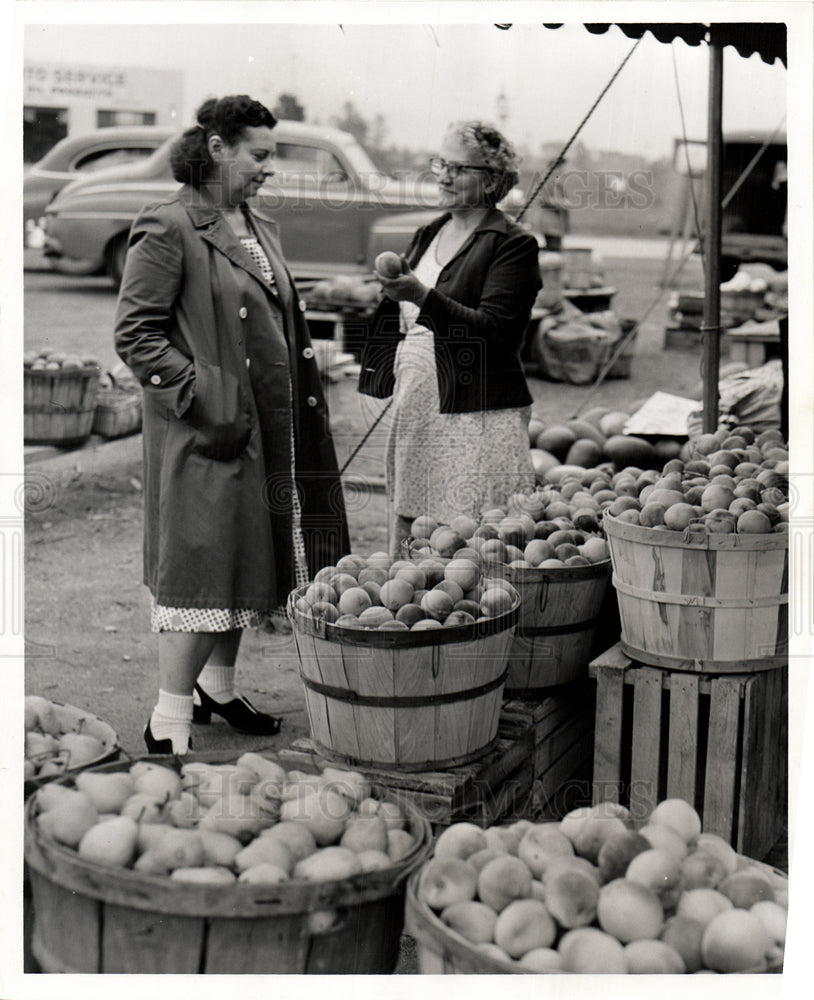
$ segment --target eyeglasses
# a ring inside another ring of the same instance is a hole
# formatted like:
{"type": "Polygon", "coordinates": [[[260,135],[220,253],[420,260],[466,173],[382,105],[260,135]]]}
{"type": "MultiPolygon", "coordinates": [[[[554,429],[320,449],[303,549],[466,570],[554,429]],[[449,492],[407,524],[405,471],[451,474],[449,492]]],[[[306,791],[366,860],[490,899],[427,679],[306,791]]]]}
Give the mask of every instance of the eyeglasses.
{"type": "Polygon", "coordinates": [[[429,161],[429,166],[431,171],[434,175],[439,176],[446,170],[450,179],[454,180],[463,171],[485,171],[490,172],[494,169],[488,166],[464,164],[457,162],[449,162],[440,157],[432,157],[429,161]]]}

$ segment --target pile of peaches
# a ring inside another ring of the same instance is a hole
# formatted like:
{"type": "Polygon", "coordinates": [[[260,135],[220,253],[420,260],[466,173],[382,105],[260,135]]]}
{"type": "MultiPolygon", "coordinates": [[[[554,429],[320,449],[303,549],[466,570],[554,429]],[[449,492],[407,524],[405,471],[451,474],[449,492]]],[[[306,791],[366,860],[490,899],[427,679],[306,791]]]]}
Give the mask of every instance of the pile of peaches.
{"type": "Polygon", "coordinates": [[[440,922],[438,937],[449,934],[498,964],[493,971],[553,973],[725,973],[770,971],[782,966],[788,903],[787,878],[736,853],[724,838],[703,830],[697,811],[683,799],[662,800],[638,829],[626,807],[611,802],[575,809],[558,822],[533,823],[525,820],[484,830],[466,821],[451,825],[438,836],[433,855],[413,877],[412,884],[418,902],[428,908],[429,920],[440,922]]]}
{"type": "Polygon", "coordinates": [[[788,446],[779,430],[768,430],[755,437],[747,428],[738,434],[726,436],[725,430],[695,438],[690,459],[674,459],[666,463],[661,473],[625,470],[613,479],[617,497],[607,506],[607,513],[621,521],[656,529],[705,534],[754,534],[787,533],[789,520],[789,461],[788,446]]]}
{"type": "Polygon", "coordinates": [[[409,560],[392,560],[386,552],[376,552],[367,557],[352,554],[344,556],[333,566],[323,567],[307,587],[294,592],[291,599],[292,614],[313,618],[341,628],[372,629],[383,631],[417,631],[472,624],[497,617],[511,611],[519,602],[518,593],[508,580],[486,574],[478,552],[464,547],[460,546],[451,557],[442,557],[437,553],[409,560]]]}
{"type": "Polygon", "coordinates": [[[398,866],[419,849],[424,834],[396,803],[374,797],[370,782],[357,771],[326,767],[317,773],[288,769],[259,753],[247,752],[230,765],[191,761],[177,769],[146,760],[133,762],[125,771],[80,771],[71,785],[54,781],[33,794],[30,806],[39,835],[72,850],[89,863],[166,877],[180,883],[277,885],[294,881],[319,882],[340,880],[398,866]]]}

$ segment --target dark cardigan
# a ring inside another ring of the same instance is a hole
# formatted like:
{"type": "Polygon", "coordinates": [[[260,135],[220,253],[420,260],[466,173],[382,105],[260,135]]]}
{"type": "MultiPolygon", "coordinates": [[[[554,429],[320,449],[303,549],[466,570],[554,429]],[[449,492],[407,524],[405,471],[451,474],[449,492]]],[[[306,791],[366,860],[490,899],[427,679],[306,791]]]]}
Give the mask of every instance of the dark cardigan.
{"type": "MultiPolygon", "coordinates": [[[[520,356],[535,297],[542,286],[536,238],[494,208],[440,273],[436,287],[429,290],[416,321],[433,332],[441,413],[451,413],[519,407],[532,403],[520,356]]],[[[399,303],[384,299],[369,323],[361,356],[360,392],[383,399],[392,395],[395,382],[394,365],[396,350],[403,336],[399,331],[399,303]]],[[[417,231],[406,255],[410,267],[416,264],[442,225],[451,217],[447,213],[417,231]]]]}

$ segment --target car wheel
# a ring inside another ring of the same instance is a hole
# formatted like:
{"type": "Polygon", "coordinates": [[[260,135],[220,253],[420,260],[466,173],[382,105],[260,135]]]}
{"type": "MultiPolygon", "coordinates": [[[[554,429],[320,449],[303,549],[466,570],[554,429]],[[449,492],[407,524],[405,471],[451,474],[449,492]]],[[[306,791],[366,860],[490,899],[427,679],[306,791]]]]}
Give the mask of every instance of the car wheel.
{"type": "Polygon", "coordinates": [[[128,240],[127,233],[123,233],[113,239],[108,250],[107,265],[107,271],[117,289],[121,283],[124,268],[128,244],[128,240]]]}

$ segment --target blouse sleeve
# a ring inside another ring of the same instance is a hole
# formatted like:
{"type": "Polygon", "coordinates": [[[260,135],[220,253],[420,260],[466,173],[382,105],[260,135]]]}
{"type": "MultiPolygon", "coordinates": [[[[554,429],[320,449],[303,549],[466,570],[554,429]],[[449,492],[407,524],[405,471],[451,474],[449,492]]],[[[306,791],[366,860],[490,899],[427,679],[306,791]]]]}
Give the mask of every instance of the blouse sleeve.
{"type": "Polygon", "coordinates": [[[193,361],[171,343],[168,335],[183,276],[183,246],[177,228],[161,206],[150,206],[142,211],[133,224],[115,318],[115,345],[118,354],[134,373],[146,392],[179,417],[188,409],[194,395],[195,375],[193,361]]]}

